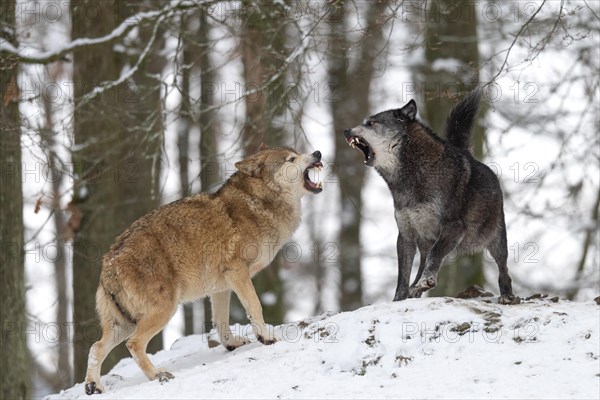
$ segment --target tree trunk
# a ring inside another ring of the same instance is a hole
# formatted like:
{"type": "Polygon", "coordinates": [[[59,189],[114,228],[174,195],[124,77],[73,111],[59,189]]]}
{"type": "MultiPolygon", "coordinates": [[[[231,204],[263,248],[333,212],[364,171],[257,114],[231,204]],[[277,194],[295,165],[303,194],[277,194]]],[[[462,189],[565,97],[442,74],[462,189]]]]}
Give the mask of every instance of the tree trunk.
{"type": "MultiPolygon", "coordinates": [[[[265,43],[269,40],[268,36],[270,25],[273,21],[270,15],[264,16],[264,22],[249,1],[244,1],[242,7],[244,11],[242,29],[240,40],[245,86],[245,90],[257,89],[262,86],[268,78],[267,72],[265,43]]],[[[249,155],[258,151],[261,145],[268,136],[268,129],[270,124],[269,117],[266,112],[267,102],[267,91],[261,90],[245,100],[245,122],[242,131],[242,143],[245,155],[249,155]]],[[[263,7],[266,2],[262,1],[257,4],[263,7]]]]}
{"type": "MultiPolygon", "coordinates": [[[[180,35],[182,36],[183,56],[183,61],[184,67],[181,73],[181,101],[177,131],[177,138],[181,197],[186,197],[190,195],[190,184],[188,168],[189,157],[189,153],[188,149],[190,137],[190,131],[193,125],[190,91],[190,83],[192,68],[192,52],[190,43],[191,39],[185,34],[188,30],[188,19],[184,16],[182,17],[180,35]]],[[[184,336],[194,334],[194,308],[192,303],[187,303],[183,305],[184,319],[184,336]]]]}
{"type": "MultiPolygon", "coordinates": [[[[57,308],[56,323],[61,328],[58,344],[58,351],[57,374],[52,382],[56,391],[74,385],[71,361],[71,347],[69,342],[67,326],[70,321],[69,310],[69,297],[67,284],[68,276],[67,250],[64,244],[68,237],[66,216],[60,204],[61,194],[62,177],[64,169],[62,162],[53,149],[56,144],[54,128],[52,117],[54,110],[51,99],[47,96],[42,96],[45,118],[45,127],[41,135],[47,155],[47,161],[49,168],[52,190],[52,200],[51,205],[53,216],[55,233],[56,255],[54,262],[55,272],[55,280],[57,296],[57,308]]],[[[54,77],[47,76],[46,81],[55,81],[54,77]]]]}
{"type": "Polygon", "coordinates": [[[331,104],[335,142],[335,169],[340,189],[340,212],[342,216],[342,224],[337,238],[340,274],[340,310],[353,310],[362,306],[361,246],[360,241],[362,206],[362,191],[366,169],[363,165],[363,159],[360,153],[349,148],[343,135],[345,129],[356,123],[357,119],[366,117],[369,113],[369,89],[374,73],[375,59],[383,41],[382,17],[387,3],[383,1],[369,2],[366,14],[366,26],[363,37],[359,44],[347,42],[348,29],[345,25],[347,14],[345,2],[341,2],[336,6],[329,18],[331,36],[328,63],[328,78],[336,97],[331,104]],[[351,60],[348,50],[352,46],[356,48],[358,60],[351,60]]]}
{"type": "MultiPolygon", "coordinates": [[[[28,388],[28,354],[25,334],[27,327],[25,297],[23,204],[21,173],[20,118],[19,109],[20,94],[18,90],[19,63],[13,58],[2,55],[0,59],[1,82],[0,128],[0,162],[2,169],[0,188],[0,240],[2,244],[0,264],[0,292],[2,296],[0,303],[0,323],[2,327],[2,334],[0,358],[0,399],[25,399],[29,397],[28,388]]],[[[16,35],[15,0],[3,4],[0,13],[0,21],[3,27],[0,37],[17,48],[16,35]]]]}
{"type": "MultiPolygon", "coordinates": [[[[457,2],[453,0],[442,0],[432,3],[429,7],[425,35],[425,63],[419,70],[420,75],[417,83],[422,85],[424,107],[422,116],[434,131],[442,134],[447,116],[454,105],[479,83],[479,59],[476,12],[476,2],[457,2]]],[[[483,286],[485,282],[482,252],[460,256],[452,256],[439,271],[438,285],[429,293],[434,296],[453,296],[468,286],[475,284],[483,286]]],[[[484,121],[485,109],[482,105],[472,132],[472,150],[476,159],[483,160],[484,129],[480,121],[484,121]]]]}
{"type": "MultiPolygon", "coordinates": [[[[112,50],[111,44],[73,52],[73,81],[82,83],[74,88],[74,113],[73,122],[75,150],[72,154],[75,172],[74,196],[71,205],[72,216],[69,222],[74,233],[73,276],[74,314],[74,364],[75,380],[80,383],[85,377],[88,353],[91,346],[99,338],[101,331],[95,312],[95,296],[98,284],[102,258],[122,225],[118,219],[117,206],[120,200],[119,191],[114,176],[118,174],[118,153],[121,128],[117,117],[119,108],[117,90],[113,89],[104,92],[91,102],[82,101],[82,96],[102,82],[116,79],[122,66],[121,60],[116,59],[112,50]]],[[[96,37],[108,34],[116,25],[114,0],[102,1],[80,0],[70,2],[71,15],[80,15],[87,6],[100,10],[96,18],[72,18],[72,40],[84,37],[96,37]]]]}
{"type": "Polygon", "coordinates": [[[600,189],[596,195],[596,199],[593,206],[591,214],[591,221],[596,224],[595,228],[587,228],[582,245],[582,251],[575,274],[573,288],[567,291],[565,297],[570,300],[574,300],[582,286],[581,281],[583,277],[587,259],[590,248],[592,247],[594,235],[598,235],[598,224],[600,213],[600,189]]]}
{"type": "MultiPolygon", "coordinates": [[[[218,150],[218,140],[220,127],[216,118],[216,112],[209,108],[216,103],[212,89],[217,79],[210,57],[210,33],[211,27],[208,21],[208,10],[203,8],[200,14],[199,38],[201,42],[199,48],[199,60],[201,88],[200,93],[200,110],[199,114],[200,138],[200,150],[199,148],[200,160],[201,192],[207,192],[214,191],[215,187],[221,180],[220,170],[217,158],[218,150]]],[[[204,324],[203,325],[203,332],[210,332],[212,327],[211,320],[211,306],[209,297],[202,300],[204,324]]]]}

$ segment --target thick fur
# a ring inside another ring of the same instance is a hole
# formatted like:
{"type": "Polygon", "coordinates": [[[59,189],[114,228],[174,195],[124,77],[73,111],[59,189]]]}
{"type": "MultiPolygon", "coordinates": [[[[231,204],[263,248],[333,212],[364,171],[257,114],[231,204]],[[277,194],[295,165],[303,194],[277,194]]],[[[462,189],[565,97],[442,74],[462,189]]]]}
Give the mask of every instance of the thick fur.
{"type": "Polygon", "coordinates": [[[519,299],[512,294],[511,280],[507,268],[507,242],[502,193],[498,179],[491,169],[473,158],[468,149],[471,129],[477,109],[480,96],[477,90],[457,105],[450,114],[447,128],[448,140],[441,138],[416,118],[417,108],[414,99],[400,109],[385,111],[366,118],[362,124],[344,132],[348,143],[364,152],[366,164],[375,168],[387,183],[393,196],[396,220],[399,231],[397,242],[398,268],[398,280],[394,301],[402,300],[408,297],[420,297],[422,293],[436,286],[438,271],[444,259],[451,251],[470,252],[486,247],[498,265],[499,271],[500,303],[516,303],[519,299]],[[417,248],[422,256],[416,279],[409,288],[409,282],[412,264],[417,248]]]}
{"type": "Polygon", "coordinates": [[[478,89],[473,91],[464,99],[454,107],[448,117],[446,124],[445,134],[447,141],[457,147],[467,150],[469,150],[472,128],[479,106],[481,94],[480,90],[478,89]]]}
{"type": "Polygon", "coordinates": [[[103,331],[102,337],[90,350],[86,380],[87,394],[101,393],[100,370],[106,355],[118,344],[125,340],[134,359],[149,379],[167,380],[173,377],[169,372],[157,369],[146,356],[146,347],[151,338],[161,331],[174,314],[178,304],[211,295],[213,323],[219,334],[223,345],[231,351],[247,341],[233,335],[229,327],[229,311],[230,291],[234,291],[244,306],[258,340],[265,344],[275,343],[272,332],[266,328],[259,299],[250,279],[270,263],[279,250],[289,239],[300,223],[300,200],[307,193],[321,191],[320,185],[306,186],[307,169],[320,166],[320,152],[302,155],[290,149],[264,149],[247,159],[236,163],[237,171],[215,194],[201,194],[185,198],[157,209],[136,221],[118,237],[104,258],[97,295],[97,307],[103,331]]]}

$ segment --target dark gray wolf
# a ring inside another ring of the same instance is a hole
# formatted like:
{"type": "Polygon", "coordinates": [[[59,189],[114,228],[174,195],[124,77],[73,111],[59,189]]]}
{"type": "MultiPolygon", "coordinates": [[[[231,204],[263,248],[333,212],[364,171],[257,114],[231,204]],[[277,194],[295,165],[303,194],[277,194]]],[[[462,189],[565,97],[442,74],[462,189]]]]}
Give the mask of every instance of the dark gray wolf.
{"type": "Polygon", "coordinates": [[[272,344],[276,340],[263,319],[262,308],[251,278],[268,265],[298,227],[301,219],[301,199],[305,194],[322,192],[322,182],[311,182],[308,170],[322,168],[321,153],[301,154],[291,149],[267,149],[264,145],[259,152],[235,164],[237,170],[216,193],[191,196],[161,207],[140,218],[119,236],[104,257],[96,299],[96,304],[102,327],[102,338],[90,348],[85,386],[86,394],[101,393],[105,390],[100,381],[101,366],[108,353],[121,342],[127,340],[126,344],[135,361],[149,379],[157,379],[162,382],[173,378],[172,374],[153,365],[146,353],[147,343],[164,327],[174,314],[178,304],[207,296],[211,297],[213,324],[218,332],[222,343],[229,351],[247,343],[246,339],[234,335],[229,328],[229,308],[231,291],[235,292],[245,309],[257,339],[264,344],[272,344]]]}
{"type": "Polygon", "coordinates": [[[461,252],[487,248],[498,265],[500,296],[498,301],[502,304],[516,304],[520,299],[514,295],[507,267],[507,242],[502,193],[498,179],[490,168],[473,158],[469,150],[470,134],[480,99],[480,90],[476,89],[455,106],[448,117],[444,140],[416,118],[417,108],[414,99],[399,109],[385,111],[368,117],[359,125],[344,132],[345,137],[350,146],[359,150],[364,154],[366,165],[374,167],[387,183],[393,197],[396,221],[399,231],[397,242],[398,278],[394,301],[419,297],[426,291],[436,286],[438,271],[445,257],[453,250],[461,252]],[[409,288],[409,282],[412,264],[417,247],[422,257],[416,278],[409,288]]]}

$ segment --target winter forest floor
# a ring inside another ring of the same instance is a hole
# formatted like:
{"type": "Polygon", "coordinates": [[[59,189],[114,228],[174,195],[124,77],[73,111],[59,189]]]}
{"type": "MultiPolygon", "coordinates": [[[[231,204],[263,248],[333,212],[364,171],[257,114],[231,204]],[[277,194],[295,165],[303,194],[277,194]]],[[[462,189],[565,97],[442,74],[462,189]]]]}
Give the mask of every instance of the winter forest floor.
{"type": "MultiPolygon", "coordinates": [[[[505,306],[479,299],[425,298],[368,306],[352,312],[329,314],[275,327],[278,343],[268,347],[257,343],[249,326],[235,326],[237,333],[248,336],[253,342],[230,353],[221,346],[209,349],[207,335],[192,335],[178,340],[171,348],[150,357],[156,365],[173,373],[176,378],[164,384],[147,379],[131,358],[123,359],[103,380],[107,392],[90,398],[95,399],[161,398],[168,399],[195,398],[445,398],[475,399],[484,398],[545,398],[598,399],[600,394],[600,308],[595,302],[579,303],[553,299],[533,298],[514,306],[505,306]]],[[[47,399],[87,398],[82,384],[78,384],[47,399]]]]}

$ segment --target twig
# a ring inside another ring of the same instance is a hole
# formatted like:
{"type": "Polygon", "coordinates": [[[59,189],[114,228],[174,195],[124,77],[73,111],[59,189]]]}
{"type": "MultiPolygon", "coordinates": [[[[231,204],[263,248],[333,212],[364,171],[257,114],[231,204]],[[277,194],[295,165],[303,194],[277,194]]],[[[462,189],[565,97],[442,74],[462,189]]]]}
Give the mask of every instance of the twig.
{"type": "Polygon", "coordinates": [[[26,55],[22,54],[25,49],[17,49],[4,40],[0,40],[0,53],[12,55],[16,57],[18,62],[25,64],[48,64],[55,61],[67,61],[66,55],[76,50],[88,47],[109,43],[117,40],[128,34],[131,30],[145,21],[163,17],[168,14],[174,11],[183,11],[201,6],[213,2],[211,1],[200,1],[196,2],[182,1],[174,5],[169,5],[157,11],[142,12],[128,18],[108,34],[97,38],[79,38],[74,40],[64,47],[57,50],[44,52],[32,55],[26,55]]]}
{"type": "Polygon", "coordinates": [[[526,23],[522,25],[519,31],[515,36],[510,46],[506,51],[506,55],[504,60],[496,75],[492,77],[493,78],[482,87],[484,88],[494,82],[500,75],[507,64],[508,58],[512,49],[516,43],[516,42],[522,33],[528,25],[536,16],[543,7],[547,0],[544,0],[539,7],[526,22],[526,23]]]}

